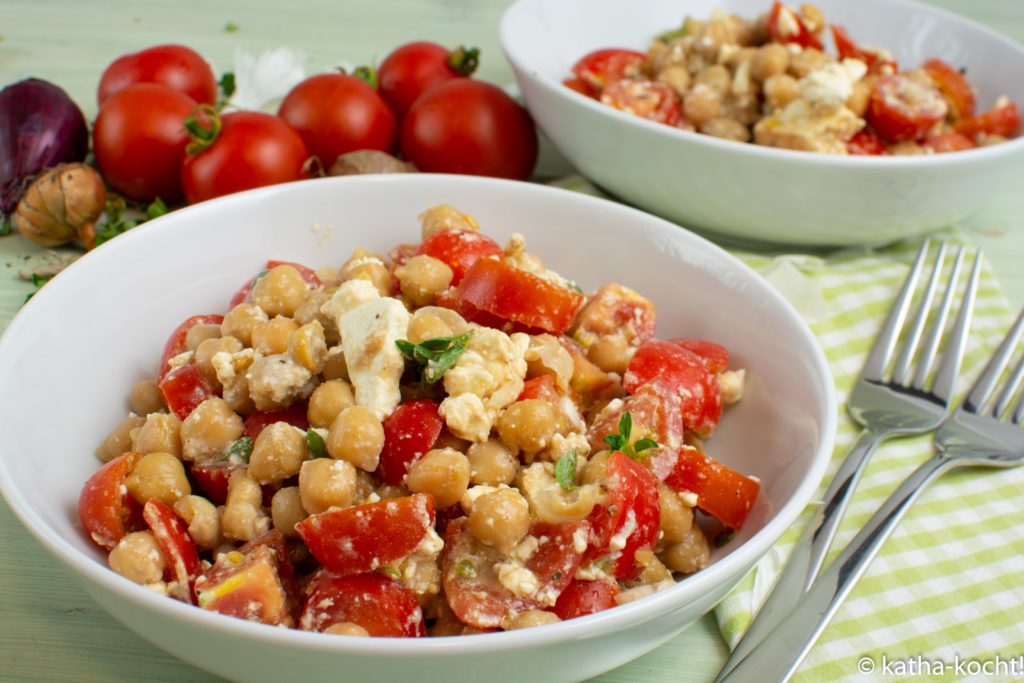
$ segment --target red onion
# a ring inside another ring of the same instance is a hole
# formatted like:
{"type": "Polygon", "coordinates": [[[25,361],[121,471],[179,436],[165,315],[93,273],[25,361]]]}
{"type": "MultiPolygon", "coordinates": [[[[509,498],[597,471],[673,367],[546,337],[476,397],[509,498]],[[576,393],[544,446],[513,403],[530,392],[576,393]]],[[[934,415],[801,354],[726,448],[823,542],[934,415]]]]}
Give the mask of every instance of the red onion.
{"type": "Polygon", "coordinates": [[[0,93],[0,214],[6,215],[15,209],[28,184],[27,180],[44,170],[64,162],[85,160],[88,150],[88,129],[83,113],[63,89],[46,81],[35,78],[28,78],[5,87],[0,93]]]}

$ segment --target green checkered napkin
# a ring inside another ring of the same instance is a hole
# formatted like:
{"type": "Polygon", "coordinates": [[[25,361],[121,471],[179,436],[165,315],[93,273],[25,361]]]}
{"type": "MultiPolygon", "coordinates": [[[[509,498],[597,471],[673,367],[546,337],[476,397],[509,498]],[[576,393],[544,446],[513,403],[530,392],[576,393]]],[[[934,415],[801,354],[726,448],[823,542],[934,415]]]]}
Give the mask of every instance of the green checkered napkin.
{"type": "MultiPolygon", "coordinates": [[[[1024,467],[1010,470],[962,469],[942,476],[925,491],[898,526],[807,657],[794,680],[817,681],[851,680],[873,668],[872,676],[860,680],[914,679],[914,671],[927,673],[918,680],[957,680],[985,670],[996,674],[983,680],[1020,680],[1024,671],[1024,467]]],[[[761,274],[789,300],[807,322],[826,355],[835,381],[839,411],[836,443],[830,466],[814,500],[818,500],[861,430],[845,411],[845,400],[921,243],[918,239],[883,248],[842,250],[823,257],[793,254],[771,256],[732,250],[734,254],[761,274]]],[[[930,436],[888,440],[872,455],[834,542],[830,558],[837,554],[906,476],[933,453],[930,436]]],[[[810,507],[715,610],[721,631],[730,648],[737,642],[772,585],[809,516],[810,507]]],[[[966,390],[1012,322],[1012,314],[990,268],[985,263],[957,395],[966,390]]],[[[600,194],[584,181],[576,176],[553,184],[570,189],[600,194]]],[[[940,235],[954,244],[967,242],[961,234],[952,231],[940,235]]]]}

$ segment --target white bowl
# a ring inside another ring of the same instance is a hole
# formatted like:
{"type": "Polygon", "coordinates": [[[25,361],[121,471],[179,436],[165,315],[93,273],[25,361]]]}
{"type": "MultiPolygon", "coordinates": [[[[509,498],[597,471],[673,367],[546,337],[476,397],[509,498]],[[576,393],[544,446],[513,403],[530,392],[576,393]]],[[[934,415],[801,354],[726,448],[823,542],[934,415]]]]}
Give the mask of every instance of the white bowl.
{"type": "Polygon", "coordinates": [[[818,484],[832,449],[836,415],[833,385],[822,351],[793,309],[760,277],[718,247],[667,222],[613,202],[545,186],[480,178],[422,175],[318,179],[261,189],[188,207],[154,220],[87,254],[48,284],[16,315],[0,339],[0,489],[11,508],[38,540],[72,570],[95,600],[129,628],[183,660],[224,677],[249,681],[337,680],[340,671],[350,680],[573,680],[595,675],[624,663],[665,642],[711,609],[798,516],[818,484]],[[613,279],[650,296],[657,306],[659,336],[689,334],[715,339],[731,348],[734,366],[748,368],[749,391],[727,415],[709,445],[712,455],[740,471],[760,477],[764,487],[748,521],[736,539],[712,554],[712,565],[663,592],[599,614],[533,629],[462,637],[429,639],[360,639],[268,627],[207,612],[155,594],[112,572],[77,522],[76,503],[82,485],[98,465],[93,449],[126,414],[126,394],[134,382],[152,375],[166,337],[177,322],[194,313],[222,311],[231,294],[271,257],[314,265],[340,265],[358,245],[378,252],[419,238],[418,213],[438,203],[450,203],[476,217],[485,232],[503,243],[513,232],[525,233],[527,248],[589,292],[613,279]]]}
{"type": "MultiPolygon", "coordinates": [[[[549,0],[519,0],[504,13],[499,36],[525,103],[542,131],[576,168],[604,190],[631,204],[713,236],[738,242],[822,246],[882,243],[956,223],[1007,191],[1024,166],[1024,137],[1000,145],[962,152],[914,157],[850,157],[791,151],[725,141],[643,120],[581,95],[560,84],[580,56],[600,47],[626,47],[645,50],[656,35],[680,25],[684,16],[709,17],[714,8],[751,18],[770,9],[770,0],[549,0]]],[[[890,48],[902,67],[915,67],[931,56],[965,69],[977,92],[979,110],[989,109],[1000,94],[1024,107],[1024,62],[1024,48],[1003,36],[942,10],[904,0],[822,0],[816,3],[828,22],[843,25],[858,42],[890,48]]]]}

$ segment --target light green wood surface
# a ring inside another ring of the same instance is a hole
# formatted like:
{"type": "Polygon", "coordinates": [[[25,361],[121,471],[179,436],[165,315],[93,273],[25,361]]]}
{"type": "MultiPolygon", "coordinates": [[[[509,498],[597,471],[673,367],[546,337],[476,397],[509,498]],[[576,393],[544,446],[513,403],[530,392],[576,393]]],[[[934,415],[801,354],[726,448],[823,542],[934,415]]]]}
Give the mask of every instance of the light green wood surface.
{"type": "MultiPolygon", "coordinates": [[[[117,56],[158,43],[179,42],[191,45],[214,63],[219,72],[231,69],[236,48],[252,53],[283,46],[301,50],[308,56],[307,74],[341,63],[378,63],[393,47],[413,39],[430,39],[447,45],[470,44],[481,47],[483,55],[478,77],[504,85],[512,80],[498,43],[498,24],[508,0],[237,0],[0,0],[0,87],[32,75],[61,84],[80,105],[90,120],[95,114],[95,91],[102,69],[117,56]]],[[[0,680],[147,681],[204,681],[217,679],[169,655],[122,627],[84,593],[71,575],[26,532],[4,502],[0,501],[0,680]]],[[[727,651],[710,615],[656,651],[597,680],[604,681],[711,681],[727,651]]],[[[1016,185],[1020,190],[963,223],[964,228],[985,250],[1014,308],[1024,303],[1024,168],[1016,185]]],[[[33,287],[18,279],[18,271],[37,260],[40,251],[18,235],[0,238],[0,330],[6,325],[33,287]]],[[[1024,43],[1024,2],[1020,0],[931,0],[931,4],[962,14],[1024,43]]],[[[571,170],[549,148],[543,156],[541,170],[552,174],[571,170]]]]}

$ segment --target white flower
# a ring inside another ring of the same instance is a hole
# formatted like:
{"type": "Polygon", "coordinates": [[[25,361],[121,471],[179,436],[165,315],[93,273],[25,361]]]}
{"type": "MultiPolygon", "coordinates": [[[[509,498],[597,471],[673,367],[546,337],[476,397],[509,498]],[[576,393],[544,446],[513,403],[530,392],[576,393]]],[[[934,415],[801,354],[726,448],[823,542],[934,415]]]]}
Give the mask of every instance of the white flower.
{"type": "Polygon", "coordinates": [[[234,76],[235,82],[235,91],[229,99],[227,106],[232,109],[249,110],[261,110],[283,97],[297,84],[305,78],[305,69],[306,55],[293,49],[283,47],[266,51],[257,56],[243,52],[240,48],[236,48],[234,76]]]}

